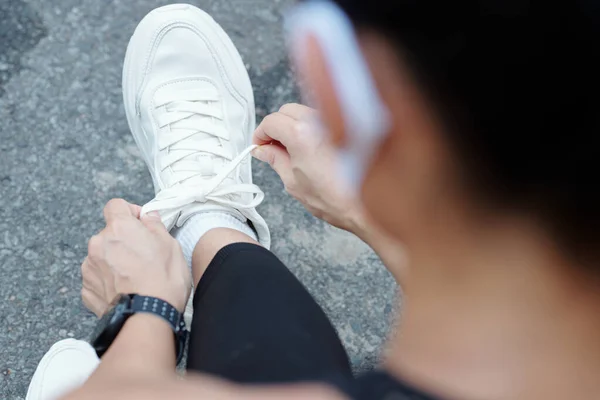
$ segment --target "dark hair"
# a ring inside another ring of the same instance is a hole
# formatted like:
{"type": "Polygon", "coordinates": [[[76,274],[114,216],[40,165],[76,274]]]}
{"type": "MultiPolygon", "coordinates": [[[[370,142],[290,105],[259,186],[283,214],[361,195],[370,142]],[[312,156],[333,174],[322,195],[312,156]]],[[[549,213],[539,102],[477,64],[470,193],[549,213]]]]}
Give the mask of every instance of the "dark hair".
{"type": "Polygon", "coordinates": [[[600,3],[594,0],[530,0],[431,1],[425,0],[335,0],[347,13],[359,29],[368,28],[381,33],[396,46],[445,122],[467,171],[476,171],[471,177],[477,189],[490,198],[500,199],[502,206],[518,207],[537,215],[554,230],[566,250],[593,263],[598,261],[600,224],[599,172],[600,148],[600,3]]]}

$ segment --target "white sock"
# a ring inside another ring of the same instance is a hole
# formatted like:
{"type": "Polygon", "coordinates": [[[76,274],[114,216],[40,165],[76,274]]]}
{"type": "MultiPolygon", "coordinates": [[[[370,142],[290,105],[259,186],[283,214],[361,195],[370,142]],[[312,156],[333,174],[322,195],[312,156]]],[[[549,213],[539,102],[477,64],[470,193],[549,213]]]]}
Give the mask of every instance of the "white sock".
{"type": "Polygon", "coordinates": [[[227,228],[236,230],[241,232],[258,241],[257,236],[253,229],[247,223],[242,221],[230,214],[225,212],[212,212],[208,211],[200,213],[194,215],[180,228],[173,231],[173,235],[180,244],[182,248],[184,256],[190,268],[191,268],[193,250],[201,237],[210,230],[216,228],[227,228]]]}

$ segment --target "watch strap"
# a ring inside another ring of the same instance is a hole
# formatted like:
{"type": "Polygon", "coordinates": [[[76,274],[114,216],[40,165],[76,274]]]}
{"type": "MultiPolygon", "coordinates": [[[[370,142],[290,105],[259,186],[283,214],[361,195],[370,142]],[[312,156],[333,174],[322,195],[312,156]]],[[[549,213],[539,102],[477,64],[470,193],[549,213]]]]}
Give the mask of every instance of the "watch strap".
{"type": "Polygon", "coordinates": [[[133,295],[130,307],[132,314],[139,313],[149,313],[160,317],[167,321],[171,326],[174,332],[177,333],[183,329],[185,329],[185,325],[182,314],[177,309],[167,302],[157,298],[153,297],[138,295],[133,295]]]}

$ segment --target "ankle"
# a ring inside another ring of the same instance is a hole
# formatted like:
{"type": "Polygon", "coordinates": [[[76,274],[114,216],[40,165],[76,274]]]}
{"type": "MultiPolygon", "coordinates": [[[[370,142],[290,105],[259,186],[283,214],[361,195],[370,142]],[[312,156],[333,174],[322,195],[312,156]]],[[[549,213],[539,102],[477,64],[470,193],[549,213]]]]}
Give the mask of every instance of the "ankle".
{"type": "Polygon", "coordinates": [[[194,285],[196,287],[208,266],[218,252],[225,247],[231,244],[240,243],[248,243],[260,245],[255,239],[237,230],[229,228],[223,228],[219,227],[210,230],[202,236],[194,248],[192,258],[192,270],[194,285]]]}
{"type": "Polygon", "coordinates": [[[191,269],[192,263],[192,259],[194,250],[199,242],[207,232],[217,228],[227,228],[238,231],[243,234],[257,240],[256,233],[242,216],[235,216],[227,212],[215,211],[207,211],[198,213],[189,218],[182,227],[173,231],[173,236],[177,239],[181,246],[185,258],[191,269]]]}

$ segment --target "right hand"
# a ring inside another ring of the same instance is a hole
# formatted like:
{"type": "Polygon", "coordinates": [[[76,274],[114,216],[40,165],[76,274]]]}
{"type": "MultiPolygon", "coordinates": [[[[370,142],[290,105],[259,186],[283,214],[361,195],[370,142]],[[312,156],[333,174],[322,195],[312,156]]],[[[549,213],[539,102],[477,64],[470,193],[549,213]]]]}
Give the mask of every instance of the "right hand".
{"type": "Polygon", "coordinates": [[[352,231],[355,220],[362,215],[362,208],[357,197],[351,195],[342,185],[336,173],[337,164],[335,150],[324,133],[314,131],[308,121],[315,116],[316,110],[297,104],[285,104],[278,112],[268,115],[257,128],[253,137],[253,143],[261,146],[252,153],[254,157],[269,164],[281,178],[287,192],[299,201],[315,216],[339,228],[352,231]]]}
{"type": "Polygon", "coordinates": [[[141,207],[119,199],[109,201],[104,210],[106,228],[90,239],[88,246],[88,255],[82,265],[82,276],[83,280],[82,299],[87,308],[100,317],[106,312],[111,302],[120,294],[136,294],[160,298],[183,312],[191,289],[191,275],[178,242],[170,236],[157,213],[150,213],[140,218],[141,207]]]}

